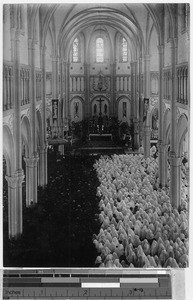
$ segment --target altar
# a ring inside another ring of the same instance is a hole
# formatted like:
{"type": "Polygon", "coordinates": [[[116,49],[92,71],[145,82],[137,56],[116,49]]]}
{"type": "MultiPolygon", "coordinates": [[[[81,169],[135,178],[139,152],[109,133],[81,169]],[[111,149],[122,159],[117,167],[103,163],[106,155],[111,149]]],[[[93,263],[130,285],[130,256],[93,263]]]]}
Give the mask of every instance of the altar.
{"type": "Polygon", "coordinates": [[[108,141],[112,141],[112,134],[106,133],[101,134],[99,133],[93,133],[89,134],[89,140],[92,141],[105,141],[103,140],[108,141]]]}

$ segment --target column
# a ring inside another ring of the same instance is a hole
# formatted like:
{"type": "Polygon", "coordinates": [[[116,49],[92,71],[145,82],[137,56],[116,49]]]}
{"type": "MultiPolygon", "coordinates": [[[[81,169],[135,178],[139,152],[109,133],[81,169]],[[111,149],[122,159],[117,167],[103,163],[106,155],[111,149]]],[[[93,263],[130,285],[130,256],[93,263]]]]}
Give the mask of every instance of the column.
{"type": "Polygon", "coordinates": [[[137,150],[138,150],[139,146],[139,113],[139,105],[137,89],[137,84],[138,68],[137,61],[135,61],[133,62],[134,74],[134,121],[134,149],[137,150]]]}
{"type": "Polygon", "coordinates": [[[22,149],[21,126],[21,114],[20,91],[20,30],[15,30],[13,27],[11,30],[11,46],[12,50],[13,72],[13,107],[14,111],[13,128],[13,133],[15,144],[15,149],[14,153],[15,155],[14,159],[15,163],[15,173],[11,176],[6,176],[8,183],[8,188],[9,222],[9,238],[16,238],[22,234],[23,221],[22,220],[22,183],[24,176],[22,168],[22,149]]]}
{"type": "Polygon", "coordinates": [[[52,59],[52,73],[53,77],[52,86],[52,91],[53,99],[58,99],[58,57],[53,56],[52,59]]]}
{"type": "Polygon", "coordinates": [[[24,177],[23,170],[21,170],[16,172],[13,176],[7,176],[5,177],[8,183],[8,219],[9,237],[10,239],[19,237],[22,233],[23,224],[22,207],[22,184],[24,177]]]}
{"type": "Polygon", "coordinates": [[[110,104],[111,108],[110,106],[110,115],[115,116],[117,114],[118,117],[118,110],[116,108],[116,63],[111,63],[111,77],[110,86],[111,96],[111,100],[112,102],[110,104]]]}
{"type": "Polygon", "coordinates": [[[6,77],[6,67],[4,67],[3,70],[3,110],[5,111],[7,108],[6,102],[7,98],[7,92],[6,88],[7,90],[6,77]]]}
{"type": "Polygon", "coordinates": [[[24,158],[24,160],[26,164],[26,193],[27,191],[26,198],[26,206],[29,206],[33,204],[37,203],[37,164],[39,159],[38,155],[37,155],[30,158],[24,158]]]}
{"type": "Polygon", "coordinates": [[[131,122],[131,129],[132,143],[132,147],[134,150],[134,102],[135,104],[134,97],[134,66],[132,60],[130,64],[131,66],[131,116],[130,114],[131,122]]]}
{"type": "MultiPolygon", "coordinates": [[[[148,157],[150,154],[150,146],[151,130],[150,121],[150,117],[149,108],[147,112],[147,117],[144,123],[143,122],[144,132],[144,153],[145,157],[148,157]]],[[[150,99],[150,56],[149,54],[145,54],[144,59],[144,97],[150,99]]],[[[142,112],[142,119],[143,117],[143,102],[142,104],[142,108],[141,106],[142,112]]],[[[143,101],[143,99],[141,100],[143,101]]]]}
{"type": "Polygon", "coordinates": [[[47,145],[45,142],[45,144],[38,147],[39,157],[39,180],[38,185],[43,186],[45,186],[47,183],[47,145]]]}
{"type": "MultiPolygon", "coordinates": [[[[58,57],[54,56],[52,56],[52,95],[53,99],[58,99],[58,76],[59,78],[58,73],[58,57]]],[[[59,112],[59,108],[60,106],[58,102],[58,117],[60,113],[59,112]]],[[[56,126],[60,125],[59,124],[59,121],[57,117],[57,124],[56,126]]]]}
{"type": "MultiPolygon", "coordinates": [[[[36,53],[35,44],[35,40],[29,40],[30,60],[31,69],[30,84],[30,99],[31,97],[30,106],[31,127],[31,130],[32,142],[31,149],[30,158],[38,161],[37,144],[36,121],[37,123],[36,116],[36,82],[35,61],[35,57],[36,53]]],[[[29,184],[29,189],[33,190],[33,192],[29,197],[34,196],[30,199],[30,203],[36,203],[37,201],[37,161],[33,168],[31,167],[30,171],[32,179],[32,181],[27,183],[26,181],[26,185],[29,184]]],[[[26,162],[26,170],[28,166],[28,162],[26,162]]]]}
{"type": "Polygon", "coordinates": [[[63,132],[64,116],[63,114],[64,108],[63,109],[64,105],[63,88],[63,62],[61,58],[60,58],[59,62],[60,72],[60,83],[59,81],[60,89],[60,104],[61,102],[60,109],[60,123],[62,134],[63,137],[63,132]]]}
{"type": "Polygon", "coordinates": [[[134,121],[134,150],[138,150],[139,146],[139,120],[135,118],[134,117],[133,123],[134,121]]]}
{"type": "Polygon", "coordinates": [[[176,129],[177,131],[176,111],[177,95],[177,91],[176,87],[177,83],[176,81],[177,79],[176,72],[177,50],[177,41],[178,40],[175,39],[171,40],[171,46],[172,68],[172,72],[171,81],[172,86],[171,93],[171,135],[170,148],[171,152],[170,155],[171,159],[170,174],[170,193],[172,204],[173,206],[178,207],[180,200],[180,192],[181,182],[180,167],[181,163],[179,159],[177,149],[178,149],[177,138],[176,139],[177,134],[176,129]]]}
{"type": "Polygon", "coordinates": [[[164,149],[163,138],[163,74],[164,54],[164,47],[163,45],[159,45],[158,47],[159,55],[159,97],[158,116],[159,121],[158,136],[158,152],[159,166],[158,170],[159,174],[159,183],[161,187],[165,186],[165,177],[164,166],[166,162],[165,161],[164,149]]]}
{"type": "Polygon", "coordinates": [[[182,158],[180,157],[176,157],[176,153],[174,152],[170,152],[170,190],[172,206],[178,208],[181,203],[181,168],[182,158]]]}
{"type": "Polygon", "coordinates": [[[140,128],[139,137],[139,145],[142,146],[143,134],[143,101],[141,93],[142,95],[142,59],[140,56],[139,61],[139,89],[138,87],[139,91],[139,130],[140,128]]]}
{"type": "Polygon", "coordinates": [[[47,141],[46,136],[47,132],[46,131],[46,74],[45,61],[46,47],[44,46],[42,47],[41,48],[41,59],[42,79],[41,94],[42,102],[42,139],[39,153],[40,157],[40,162],[39,166],[40,170],[40,179],[39,183],[41,186],[45,186],[47,183],[47,149],[46,145],[47,141]]]}
{"type": "Polygon", "coordinates": [[[21,130],[21,116],[20,95],[20,31],[16,30],[15,34],[14,55],[14,97],[14,124],[13,128],[14,132],[14,140],[16,141],[15,146],[16,167],[16,170],[19,171],[22,169],[22,152],[21,145],[22,147],[21,130]]]}
{"type": "Polygon", "coordinates": [[[66,88],[66,96],[67,112],[67,117],[70,122],[71,118],[70,105],[70,93],[69,88],[70,84],[69,86],[70,78],[70,72],[69,67],[70,69],[70,64],[68,61],[66,64],[66,86],[65,84],[66,88]]]}
{"type": "Polygon", "coordinates": [[[90,115],[91,111],[90,106],[91,106],[90,101],[90,96],[89,98],[90,92],[90,65],[89,63],[85,63],[84,65],[85,73],[85,116],[87,119],[90,115]]]}
{"type": "Polygon", "coordinates": [[[65,120],[67,120],[67,117],[68,113],[67,115],[68,110],[67,103],[67,86],[66,88],[67,82],[67,62],[65,61],[63,61],[64,77],[64,84],[63,99],[64,103],[63,108],[63,115],[65,120]]]}

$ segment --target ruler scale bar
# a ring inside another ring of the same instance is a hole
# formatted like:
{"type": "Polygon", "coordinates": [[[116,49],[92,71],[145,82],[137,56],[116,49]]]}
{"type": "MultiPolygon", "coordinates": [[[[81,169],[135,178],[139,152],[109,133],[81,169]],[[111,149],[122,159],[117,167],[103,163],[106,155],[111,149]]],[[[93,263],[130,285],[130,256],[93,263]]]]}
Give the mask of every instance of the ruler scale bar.
{"type": "Polygon", "coordinates": [[[155,271],[150,275],[150,271],[143,272],[136,269],[133,275],[133,270],[126,270],[122,271],[116,270],[96,270],[96,275],[93,270],[83,270],[79,271],[75,270],[62,270],[58,269],[58,270],[31,270],[22,270],[12,273],[11,270],[7,270],[4,273],[3,289],[4,299],[16,300],[27,300],[31,299],[42,300],[55,299],[70,300],[82,299],[93,300],[106,300],[110,299],[121,300],[136,300],[140,299],[153,300],[165,299],[172,300],[171,273],[167,270],[159,273],[155,271]]]}

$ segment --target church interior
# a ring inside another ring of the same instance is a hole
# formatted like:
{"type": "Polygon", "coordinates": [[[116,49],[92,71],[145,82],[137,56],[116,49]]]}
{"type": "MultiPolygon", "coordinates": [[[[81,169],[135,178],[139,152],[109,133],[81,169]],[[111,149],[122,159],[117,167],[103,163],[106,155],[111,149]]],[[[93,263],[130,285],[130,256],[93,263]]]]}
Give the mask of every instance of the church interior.
{"type": "Polygon", "coordinates": [[[165,267],[183,268],[189,265],[189,151],[190,95],[190,9],[187,3],[145,3],[58,3],[30,4],[3,4],[3,93],[2,97],[3,123],[3,259],[4,267],[102,267],[106,268],[165,267]]]}

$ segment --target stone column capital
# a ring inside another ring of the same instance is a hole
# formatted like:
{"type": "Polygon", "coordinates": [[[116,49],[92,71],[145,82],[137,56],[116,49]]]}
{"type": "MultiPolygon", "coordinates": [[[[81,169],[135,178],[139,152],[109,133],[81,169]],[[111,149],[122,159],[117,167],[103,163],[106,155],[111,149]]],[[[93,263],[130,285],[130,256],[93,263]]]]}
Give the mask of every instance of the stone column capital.
{"type": "Polygon", "coordinates": [[[151,132],[151,127],[147,125],[144,126],[144,131],[147,132],[151,132]]]}
{"type": "Polygon", "coordinates": [[[15,32],[15,39],[16,41],[20,41],[21,34],[21,30],[20,29],[16,29],[15,32]]]}
{"type": "Polygon", "coordinates": [[[59,60],[59,57],[56,55],[52,55],[51,58],[52,58],[52,62],[56,62],[56,64],[59,60]]]}
{"type": "Polygon", "coordinates": [[[15,28],[11,28],[10,30],[11,40],[14,41],[15,39],[16,29],[15,28]]]}
{"type": "Polygon", "coordinates": [[[35,45],[36,43],[34,39],[30,38],[28,38],[28,47],[30,50],[34,50],[35,52],[35,45]]]}
{"type": "Polygon", "coordinates": [[[177,157],[175,151],[170,151],[169,156],[170,162],[172,166],[177,167],[181,165],[182,161],[182,157],[177,157]]]}
{"type": "Polygon", "coordinates": [[[47,48],[46,46],[41,46],[40,48],[42,56],[43,54],[44,56],[47,48]]]}
{"type": "Polygon", "coordinates": [[[47,151],[48,144],[46,141],[45,144],[38,147],[39,153],[41,154],[45,153],[46,149],[47,151]]]}
{"type": "Polygon", "coordinates": [[[24,160],[26,164],[26,166],[32,168],[36,166],[37,166],[38,160],[39,160],[39,156],[35,155],[37,156],[35,156],[28,158],[24,158],[24,160]]]}
{"type": "Polygon", "coordinates": [[[172,48],[177,48],[178,46],[178,39],[176,36],[175,38],[171,38],[170,40],[171,48],[174,49],[172,48]]]}
{"type": "Polygon", "coordinates": [[[158,44],[158,48],[159,54],[163,55],[164,53],[164,48],[165,48],[164,44],[160,44],[159,46],[158,44]]]}
{"type": "Polygon", "coordinates": [[[11,176],[5,176],[6,179],[8,183],[8,186],[12,188],[16,188],[16,187],[20,186],[23,181],[25,177],[24,173],[23,175],[23,170],[17,172],[11,176]]]}

